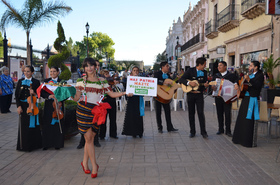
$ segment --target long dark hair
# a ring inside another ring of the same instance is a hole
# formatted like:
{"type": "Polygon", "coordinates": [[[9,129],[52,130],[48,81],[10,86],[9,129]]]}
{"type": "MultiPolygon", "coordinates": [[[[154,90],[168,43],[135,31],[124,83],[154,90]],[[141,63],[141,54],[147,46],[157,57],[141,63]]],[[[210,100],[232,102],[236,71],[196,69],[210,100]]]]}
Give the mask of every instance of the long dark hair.
{"type": "Polygon", "coordinates": [[[258,61],[251,61],[251,64],[252,62],[254,66],[258,68],[259,71],[260,69],[260,62],[258,61]]]}

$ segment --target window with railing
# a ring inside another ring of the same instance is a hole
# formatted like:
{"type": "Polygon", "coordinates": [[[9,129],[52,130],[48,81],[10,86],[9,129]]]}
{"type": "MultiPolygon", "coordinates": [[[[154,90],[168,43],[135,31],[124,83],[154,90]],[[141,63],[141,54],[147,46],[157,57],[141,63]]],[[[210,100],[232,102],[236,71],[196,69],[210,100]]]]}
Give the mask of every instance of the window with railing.
{"type": "Polygon", "coordinates": [[[211,19],[210,21],[205,24],[205,33],[206,35],[212,32],[216,32],[217,30],[217,26],[216,22],[215,22],[211,19]]]}
{"type": "Polygon", "coordinates": [[[222,26],[223,25],[229,21],[234,20],[238,20],[239,18],[239,5],[235,4],[231,4],[228,6],[218,14],[218,27],[222,26]]]}
{"type": "Polygon", "coordinates": [[[196,44],[200,42],[204,41],[204,34],[198,33],[200,34],[198,34],[191,39],[187,42],[181,47],[181,51],[183,51],[196,44]]]}
{"type": "Polygon", "coordinates": [[[245,11],[254,5],[258,3],[265,3],[265,0],[242,0],[241,5],[241,13],[245,11]]]}

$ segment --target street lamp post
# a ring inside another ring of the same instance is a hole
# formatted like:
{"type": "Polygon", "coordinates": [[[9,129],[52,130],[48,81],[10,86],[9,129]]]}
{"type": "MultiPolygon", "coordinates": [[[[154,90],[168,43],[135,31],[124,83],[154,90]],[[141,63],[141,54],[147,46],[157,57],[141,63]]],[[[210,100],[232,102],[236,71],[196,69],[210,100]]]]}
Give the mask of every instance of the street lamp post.
{"type": "Polygon", "coordinates": [[[90,25],[89,27],[88,21],[86,25],[85,24],[87,36],[87,55],[86,55],[88,59],[88,36],[90,25]]]}
{"type": "Polygon", "coordinates": [[[109,69],[108,60],[108,52],[105,52],[105,54],[106,58],[105,58],[107,66],[107,69],[109,69]]]}
{"type": "Polygon", "coordinates": [[[177,72],[179,75],[180,71],[180,61],[181,49],[181,45],[179,43],[179,36],[177,36],[176,39],[177,39],[177,43],[175,47],[175,54],[177,62],[177,72]]]}

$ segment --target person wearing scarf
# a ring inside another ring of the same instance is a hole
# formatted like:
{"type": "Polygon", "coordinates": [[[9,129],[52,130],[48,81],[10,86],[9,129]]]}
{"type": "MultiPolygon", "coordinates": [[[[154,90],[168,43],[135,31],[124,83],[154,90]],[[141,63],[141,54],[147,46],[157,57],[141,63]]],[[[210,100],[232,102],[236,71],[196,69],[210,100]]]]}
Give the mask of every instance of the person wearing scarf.
{"type": "MultiPolygon", "coordinates": [[[[179,130],[174,128],[172,123],[171,120],[170,103],[165,104],[158,101],[154,98],[155,100],[155,108],[157,124],[159,133],[163,133],[163,129],[161,115],[161,108],[163,107],[165,114],[166,121],[167,127],[167,131],[170,132],[176,132],[179,130]]],[[[169,70],[169,66],[168,62],[161,62],[160,65],[161,69],[159,72],[155,73],[154,78],[157,78],[158,80],[158,85],[163,85],[166,78],[171,79],[170,75],[168,74],[169,70]]],[[[164,84],[166,85],[172,85],[170,84],[164,84]]]]}
{"type": "Polygon", "coordinates": [[[42,140],[40,127],[38,119],[38,115],[34,116],[29,116],[27,113],[27,109],[29,105],[27,102],[27,98],[32,94],[35,96],[36,95],[36,91],[40,84],[39,80],[32,78],[32,76],[34,72],[34,68],[31,66],[25,66],[24,72],[25,76],[25,78],[23,78],[18,81],[15,93],[17,109],[19,116],[18,138],[17,143],[17,147],[16,149],[20,151],[30,151],[41,148],[42,146],[42,140]]]}
{"type": "MultiPolygon", "coordinates": [[[[54,110],[53,103],[55,98],[54,94],[50,94],[50,93],[42,89],[41,92],[41,97],[45,99],[44,108],[43,120],[42,125],[42,130],[43,150],[47,150],[49,148],[53,147],[58,150],[59,149],[64,147],[64,139],[63,126],[61,123],[62,133],[61,133],[60,129],[59,122],[57,118],[53,118],[52,115],[54,110]]],[[[58,67],[54,66],[53,65],[50,69],[50,74],[51,78],[45,79],[44,82],[47,83],[51,83],[51,82],[55,84],[61,81],[59,77],[58,78],[59,72],[59,71],[58,67]]]]}
{"type": "Polygon", "coordinates": [[[256,141],[256,134],[254,134],[254,130],[255,120],[259,120],[259,111],[258,102],[261,90],[263,86],[264,81],[264,77],[263,73],[260,69],[260,63],[257,61],[252,61],[249,67],[249,71],[253,71],[251,75],[244,75],[245,79],[246,79],[244,83],[248,83],[248,89],[243,100],[242,101],[237,118],[234,130],[232,141],[236,144],[240,144],[245,147],[256,147],[257,142],[256,141]]]}
{"type": "MultiPolygon", "coordinates": [[[[139,96],[135,95],[131,97],[128,97],[127,100],[127,104],[126,109],[124,122],[123,127],[122,135],[131,136],[133,136],[135,139],[138,135],[141,139],[142,138],[144,130],[143,124],[144,108],[144,101],[143,96],[139,96]]],[[[139,74],[139,68],[136,66],[135,65],[132,69],[131,76],[138,76],[139,74]]]]}
{"type": "Polygon", "coordinates": [[[203,93],[204,91],[209,85],[207,81],[207,71],[205,70],[206,64],[206,58],[201,57],[196,59],[196,66],[187,70],[180,79],[179,82],[187,86],[189,85],[190,86],[194,87],[199,86],[197,90],[193,90],[188,93],[187,94],[187,98],[189,117],[190,133],[189,137],[191,138],[195,137],[196,133],[195,122],[195,110],[197,110],[198,120],[199,118],[200,129],[200,133],[204,139],[208,139],[208,133],[207,135],[206,128],[204,110],[204,98],[203,93]],[[198,81],[200,85],[196,84],[193,80],[197,80],[198,81]]]}
{"type": "Polygon", "coordinates": [[[0,105],[1,113],[3,114],[12,112],[10,110],[10,108],[12,101],[13,89],[14,83],[12,79],[9,74],[9,68],[7,67],[5,67],[2,69],[3,73],[0,77],[0,105]]]}

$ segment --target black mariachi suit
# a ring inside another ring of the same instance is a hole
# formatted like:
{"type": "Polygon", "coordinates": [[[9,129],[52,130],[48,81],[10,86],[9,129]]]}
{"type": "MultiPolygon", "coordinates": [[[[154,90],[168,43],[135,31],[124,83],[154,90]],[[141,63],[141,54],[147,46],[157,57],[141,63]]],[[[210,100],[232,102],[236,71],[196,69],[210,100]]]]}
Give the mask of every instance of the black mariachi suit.
{"type": "Polygon", "coordinates": [[[254,78],[250,79],[250,82],[248,82],[248,91],[250,96],[245,96],[243,100],[242,101],[238,114],[234,130],[232,141],[236,144],[240,144],[243,146],[248,147],[252,147],[256,146],[256,135],[254,135],[254,125],[255,121],[254,118],[254,114],[253,114],[251,119],[246,119],[250,100],[250,97],[255,97],[259,98],[260,93],[263,85],[264,80],[264,76],[261,70],[260,70],[256,73],[254,78]]]}
{"type": "MultiPolygon", "coordinates": [[[[194,135],[196,134],[195,123],[195,105],[196,105],[198,117],[199,118],[200,128],[201,134],[203,135],[207,134],[205,127],[205,123],[204,106],[204,101],[203,92],[206,88],[203,86],[199,86],[198,91],[197,89],[196,93],[191,91],[192,92],[187,93],[187,99],[189,115],[190,132],[193,136],[194,135]]],[[[204,76],[200,77],[197,77],[197,71],[196,67],[192,67],[194,68],[189,68],[183,75],[180,79],[179,82],[185,84],[183,85],[187,85],[188,80],[192,81],[193,80],[198,80],[199,83],[206,83],[207,79],[207,71],[203,69],[204,76]]]]}
{"type": "MultiPolygon", "coordinates": [[[[109,132],[109,136],[114,138],[117,137],[117,127],[116,118],[117,120],[116,98],[110,98],[112,97],[108,96],[109,95],[105,96],[103,103],[104,102],[105,102],[109,103],[112,108],[111,109],[107,109],[107,113],[105,123],[101,125],[100,124],[100,128],[99,135],[100,139],[104,139],[106,135],[106,134],[107,126],[106,128],[107,120],[107,114],[109,117],[110,121],[109,132]]],[[[116,91],[112,88],[114,92],[116,91]]]]}
{"type": "MultiPolygon", "coordinates": [[[[20,122],[18,131],[17,150],[24,151],[31,151],[35,149],[38,149],[42,147],[42,140],[40,126],[35,124],[35,128],[29,128],[30,122],[30,116],[26,113],[28,106],[29,106],[27,102],[23,102],[20,100],[25,100],[30,96],[29,89],[30,87],[26,85],[22,85],[22,81],[26,79],[23,78],[18,81],[15,93],[16,103],[17,107],[21,106],[23,112],[21,113],[20,118],[20,122]]],[[[36,92],[37,88],[41,85],[40,84],[39,80],[32,78],[32,88],[36,94],[36,92]]],[[[36,118],[35,121],[36,123],[36,118]]]]}
{"type": "MultiPolygon", "coordinates": [[[[163,127],[162,128],[161,111],[161,106],[163,106],[165,114],[166,121],[167,125],[167,130],[170,131],[174,129],[174,128],[171,121],[170,107],[170,103],[166,104],[164,104],[156,100],[155,101],[155,107],[156,117],[158,129],[160,131],[162,131],[163,127]]],[[[158,80],[158,85],[163,85],[164,80],[162,76],[163,72],[161,71],[155,73],[154,78],[157,78],[158,80]]],[[[169,79],[171,79],[170,75],[168,74],[167,74],[169,79]]]]}
{"type": "MultiPolygon", "coordinates": [[[[217,113],[219,128],[218,132],[224,133],[224,114],[225,116],[225,122],[226,130],[226,134],[231,134],[231,113],[232,103],[225,103],[222,97],[215,97],[215,100],[217,113]]],[[[218,78],[222,79],[226,79],[232,82],[233,83],[237,83],[238,79],[236,75],[227,71],[226,72],[226,73],[223,77],[221,73],[216,73],[213,78],[212,81],[215,81],[217,77],[218,78]]]]}
{"type": "MultiPolygon", "coordinates": [[[[59,148],[63,148],[64,146],[64,137],[63,126],[61,123],[62,130],[62,134],[60,131],[59,123],[55,123],[54,125],[51,125],[52,119],[52,115],[54,110],[53,105],[53,99],[48,99],[48,98],[50,94],[47,92],[43,90],[41,92],[41,97],[45,99],[44,108],[43,120],[42,125],[42,134],[43,144],[43,148],[47,149],[48,148],[53,147],[57,149],[59,148]]],[[[52,78],[49,78],[44,80],[46,83],[52,80],[52,78]]],[[[58,78],[57,81],[58,82],[62,81],[58,78]]]]}

